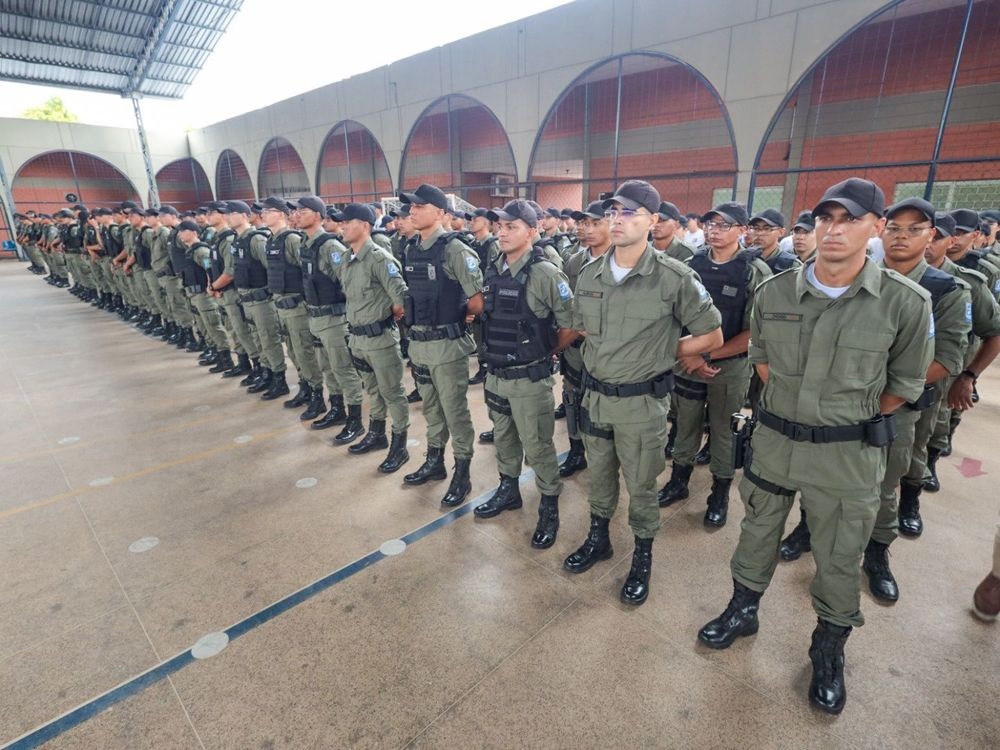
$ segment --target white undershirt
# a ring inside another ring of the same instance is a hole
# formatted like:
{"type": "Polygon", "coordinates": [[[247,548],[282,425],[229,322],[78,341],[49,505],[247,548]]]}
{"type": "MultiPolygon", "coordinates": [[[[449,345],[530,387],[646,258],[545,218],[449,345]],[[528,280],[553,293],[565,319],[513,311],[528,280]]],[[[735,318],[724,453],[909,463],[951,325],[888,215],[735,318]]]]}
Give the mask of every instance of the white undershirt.
{"type": "Polygon", "coordinates": [[[621,268],[615,261],[613,252],[608,259],[608,266],[614,278],[616,283],[621,283],[622,281],[632,269],[630,268],[621,268]]]}
{"type": "Polygon", "coordinates": [[[843,295],[850,287],[849,286],[839,287],[831,287],[823,284],[817,280],[815,272],[815,264],[809,264],[806,269],[806,273],[808,282],[817,289],[832,299],[836,299],[843,295]]]}

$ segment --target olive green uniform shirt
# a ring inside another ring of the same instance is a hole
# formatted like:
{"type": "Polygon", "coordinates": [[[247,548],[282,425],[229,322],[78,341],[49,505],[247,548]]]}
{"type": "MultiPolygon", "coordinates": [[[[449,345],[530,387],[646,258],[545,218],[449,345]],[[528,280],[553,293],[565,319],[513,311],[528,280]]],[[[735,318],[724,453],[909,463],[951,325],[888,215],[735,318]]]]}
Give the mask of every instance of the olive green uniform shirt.
{"type": "Polygon", "coordinates": [[[223,272],[230,276],[235,276],[235,258],[234,245],[236,238],[236,234],[228,234],[218,245],[218,252],[223,262],[223,272]]]}
{"type": "MultiPolygon", "coordinates": [[[[369,239],[358,252],[335,249],[329,253],[330,268],[341,283],[347,302],[347,318],[350,325],[359,326],[384,321],[392,315],[391,305],[403,305],[407,288],[399,265],[389,252],[381,248],[369,239]]],[[[395,345],[399,339],[398,329],[392,328],[377,336],[363,336],[351,334],[349,346],[354,351],[373,351],[395,345]]]]}
{"type": "MultiPolygon", "coordinates": [[[[686,243],[679,240],[675,237],[667,247],[661,251],[657,250],[657,252],[661,252],[672,258],[682,262],[685,262],[694,255],[695,249],[686,243]]],[[[656,250],[652,243],[649,245],[656,250]]]]}
{"type": "Polygon", "coordinates": [[[390,236],[382,231],[377,233],[372,233],[371,238],[374,243],[383,249],[392,253],[392,242],[390,236]]]}
{"type": "MultiPolygon", "coordinates": [[[[762,408],[785,419],[812,426],[857,425],[880,414],[880,396],[885,391],[911,402],[920,397],[933,356],[933,329],[930,294],[895,271],[880,268],[869,258],[845,294],[834,300],[808,283],[806,273],[815,261],[766,279],[758,289],[751,324],[750,362],[769,365],[769,377],[760,397],[762,408]]],[[[759,423],[754,431],[752,469],[760,478],[791,490],[807,485],[842,491],[872,490],[880,484],[885,465],[885,451],[858,441],[820,444],[793,441],[759,423]]]]}
{"type": "Polygon", "coordinates": [[[169,227],[162,226],[153,231],[151,241],[151,267],[154,272],[166,271],[170,269],[169,246],[168,242],[170,231],[169,227]]]}
{"type": "MultiPolygon", "coordinates": [[[[968,346],[973,314],[969,283],[960,278],[955,278],[959,288],[942,296],[936,302],[932,300],[935,332],[933,359],[946,368],[951,376],[957,376],[964,367],[964,357],[968,346]]],[[[905,277],[918,284],[929,265],[922,259],[905,277]]]]}
{"type": "MultiPolygon", "coordinates": [[[[613,246],[600,258],[583,266],[577,281],[574,309],[574,327],[587,333],[582,349],[584,366],[593,377],[605,383],[620,384],[648,381],[675,367],[678,342],[685,327],[694,335],[703,335],[720,327],[721,317],[694,271],[684,264],[648,247],[639,260],[620,283],[616,283],[607,262],[614,252],[613,246]]],[[[583,400],[592,421],[599,423],[646,423],[658,407],[654,396],[614,397],[588,390],[583,400]]]]}

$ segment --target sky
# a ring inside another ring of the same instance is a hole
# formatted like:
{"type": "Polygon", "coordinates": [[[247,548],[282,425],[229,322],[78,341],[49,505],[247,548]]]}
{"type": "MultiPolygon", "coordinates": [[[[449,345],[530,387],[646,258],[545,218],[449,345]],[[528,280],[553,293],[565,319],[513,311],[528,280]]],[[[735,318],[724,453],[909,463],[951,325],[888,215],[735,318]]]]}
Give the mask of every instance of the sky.
{"type": "MultiPolygon", "coordinates": [[[[500,3],[477,0],[459,5],[451,0],[422,0],[418,3],[387,0],[377,4],[324,0],[246,0],[182,100],[143,99],[142,110],[145,127],[151,131],[175,131],[208,125],[239,114],[350,77],[423,51],[566,3],[568,0],[510,0],[500,3]],[[227,96],[235,71],[254,84],[237,88],[238,96],[227,96]],[[283,62],[274,52],[275,46],[288,54],[283,62]],[[330,11],[336,7],[336,19],[330,11]]],[[[117,95],[0,81],[0,117],[19,117],[25,110],[58,95],[82,123],[110,126],[130,126],[135,122],[130,102],[117,95]]]]}

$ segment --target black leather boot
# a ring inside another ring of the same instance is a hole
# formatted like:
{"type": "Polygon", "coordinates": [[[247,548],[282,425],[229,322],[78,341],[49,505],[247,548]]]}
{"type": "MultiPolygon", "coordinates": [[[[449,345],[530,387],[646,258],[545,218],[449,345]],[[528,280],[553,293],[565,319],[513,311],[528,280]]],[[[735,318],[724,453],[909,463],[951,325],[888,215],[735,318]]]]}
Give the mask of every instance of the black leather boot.
{"type": "Polygon", "coordinates": [[[468,381],[468,385],[477,385],[485,382],[487,371],[484,364],[480,363],[477,371],[468,381]]]}
{"type": "Polygon", "coordinates": [[[322,387],[318,388],[312,388],[310,398],[306,410],[300,415],[299,419],[303,421],[309,421],[317,419],[326,409],[326,403],[323,394],[322,387]]]}
{"type": "Polygon", "coordinates": [[[176,324],[171,321],[167,321],[163,327],[164,331],[160,337],[164,342],[172,344],[176,342],[176,324]]]}
{"type": "Polygon", "coordinates": [[[255,394],[267,391],[270,387],[273,375],[270,369],[266,367],[262,367],[260,371],[259,376],[247,389],[247,393],[251,394],[255,394]]]}
{"type": "Polygon", "coordinates": [[[710,648],[719,649],[727,648],[739,637],[755,634],[758,630],[758,610],[761,593],[754,591],[734,580],[734,592],[730,601],[723,613],[705,625],[698,633],[698,640],[710,648]]]}
{"type": "Polygon", "coordinates": [[[898,513],[899,525],[899,533],[905,536],[913,538],[919,537],[922,533],[923,529],[922,519],[919,512],[919,498],[922,486],[904,483],[900,484],[898,513]]]}
{"type": "Polygon", "coordinates": [[[404,464],[408,462],[410,457],[406,446],[407,440],[407,433],[405,430],[399,433],[393,432],[391,438],[388,455],[377,468],[380,473],[388,474],[393,473],[400,469],[404,464]]]}
{"type": "Polygon", "coordinates": [[[222,350],[217,353],[216,360],[213,366],[209,369],[209,373],[223,373],[235,367],[229,350],[222,350]]]}
{"type": "Polygon", "coordinates": [[[554,419],[557,420],[564,419],[566,416],[566,409],[564,403],[560,403],[554,410],[554,419]]]}
{"type": "Polygon", "coordinates": [[[492,444],[494,441],[494,430],[490,430],[480,433],[478,437],[478,441],[483,444],[492,444]]]}
{"type": "Polygon", "coordinates": [[[193,335],[190,330],[190,329],[178,327],[178,334],[177,339],[174,343],[175,347],[182,350],[186,348],[193,339],[193,335]]]}
{"type": "Polygon", "coordinates": [[[809,688],[809,697],[810,703],[825,712],[832,714],[840,714],[846,702],[846,687],[844,675],[844,646],[853,628],[837,626],[818,618],[817,626],[812,635],[812,641],[809,656],[813,666],[813,673],[809,688]]]}
{"type": "Polygon", "coordinates": [[[239,382],[239,386],[249,386],[256,382],[261,376],[262,370],[259,359],[252,359],[250,372],[239,382]]]}
{"type": "Polygon", "coordinates": [[[415,472],[405,475],[403,480],[405,484],[412,485],[421,485],[431,480],[441,480],[447,478],[447,474],[444,462],[444,453],[443,448],[428,446],[425,461],[415,472]]]}
{"type": "Polygon", "coordinates": [[[154,315],[153,318],[154,324],[147,332],[150,336],[157,337],[161,336],[164,332],[163,322],[160,315],[154,315]]]}
{"type": "Polygon", "coordinates": [[[330,407],[329,411],[320,419],[312,423],[311,428],[315,430],[322,430],[345,422],[347,417],[344,404],[343,396],[339,394],[337,395],[330,395],[329,399],[330,407]]]}
{"type": "Polygon", "coordinates": [[[422,401],[422,397],[420,394],[419,389],[415,387],[407,396],[406,399],[408,403],[417,403],[422,401]]]}
{"type": "Polygon", "coordinates": [[[290,392],[289,388],[287,384],[285,370],[278,372],[272,372],[270,383],[268,388],[261,396],[261,400],[267,401],[274,400],[286,395],[290,392]]]}
{"type": "Polygon", "coordinates": [[[732,478],[721,478],[713,475],[712,489],[707,501],[708,506],[703,521],[705,526],[717,528],[724,526],[727,520],[729,500],[729,491],[732,482],[732,478]]]}
{"type": "MultiPolygon", "coordinates": [[[[372,450],[388,448],[388,441],[385,434],[385,419],[370,419],[368,431],[364,438],[358,443],[349,447],[349,452],[356,455],[364,454],[372,450]]],[[[344,433],[351,425],[352,417],[351,410],[357,407],[358,413],[358,420],[360,423],[360,406],[356,407],[349,407],[349,413],[348,422],[344,429],[344,433]]],[[[343,444],[339,435],[335,438],[335,442],[343,444]]]]}
{"type": "Polygon", "coordinates": [[[934,493],[940,491],[940,484],[936,469],[936,464],[943,453],[939,449],[929,448],[927,460],[926,464],[930,477],[924,481],[922,486],[925,491],[934,493]]]}
{"type": "Polygon", "coordinates": [[[711,435],[707,436],[704,446],[699,450],[694,459],[694,464],[699,466],[708,465],[711,461],[711,435]]]}
{"type": "Polygon", "coordinates": [[[243,353],[237,353],[237,360],[233,367],[229,369],[222,374],[222,378],[231,378],[244,376],[251,372],[251,364],[250,359],[244,351],[243,353]]]}
{"type": "Polygon", "coordinates": [[[446,507],[452,507],[460,505],[464,502],[471,491],[470,468],[471,460],[456,458],[454,469],[451,482],[447,491],[440,504],[446,507]]]}
{"type": "Polygon", "coordinates": [[[638,606],[646,601],[649,591],[649,581],[651,573],[652,556],[651,552],[653,539],[641,539],[636,536],[632,562],[630,570],[620,594],[621,600],[625,603],[638,606]]]}
{"type": "Polygon", "coordinates": [[[800,521],[792,531],[782,540],[779,553],[782,560],[789,561],[797,560],[805,552],[811,551],[811,535],[807,524],[805,510],[800,507],[800,512],[801,516],[800,521]]]}
{"type": "Polygon", "coordinates": [[[493,495],[481,505],[475,508],[474,513],[476,517],[484,519],[491,518],[506,510],[511,510],[521,508],[523,504],[519,488],[519,478],[500,475],[500,482],[499,486],[493,495]]]}
{"type": "Polygon", "coordinates": [[[537,549],[545,549],[550,547],[555,543],[559,526],[558,495],[542,495],[540,501],[538,512],[538,519],[535,531],[532,537],[531,546],[537,549]]]}
{"type": "Polygon", "coordinates": [[[568,477],[579,471],[587,468],[587,464],[583,440],[570,438],[570,449],[565,460],[558,470],[561,477],[568,477]]]}
{"type": "Polygon", "coordinates": [[[693,465],[680,465],[674,461],[670,479],[658,493],[658,502],[660,507],[666,507],[678,501],[689,497],[688,483],[693,470],[693,465]]]}
{"type": "Polygon", "coordinates": [[[188,340],[184,350],[190,353],[194,353],[202,351],[204,347],[203,340],[199,340],[200,337],[196,335],[193,329],[188,329],[188,340]]]}
{"type": "Polygon", "coordinates": [[[669,422],[670,425],[667,438],[667,442],[665,446],[664,452],[665,458],[671,458],[672,456],[676,438],[677,430],[676,420],[669,422]]]}
{"type": "Polygon", "coordinates": [[[888,549],[889,545],[870,540],[864,552],[863,569],[867,576],[871,593],[879,600],[892,603],[896,602],[899,597],[898,585],[890,569],[888,558],[888,549]]]}
{"type": "Polygon", "coordinates": [[[568,571],[574,573],[582,573],[591,568],[596,562],[609,559],[614,555],[609,534],[609,519],[591,514],[591,522],[588,536],[580,547],[565,559],[563,567],[568,571]]]}
{"type": "Polygon", "coordinates": [[[298,382],[298,390],[293,398],[283,402],[283,408],[297,408],[307,404],[311,396],[311,386],[306,382],[300,379],[298,382]]]}
{"type": "Polygon", "coordinates": [[[218,353],[214,347],[209,347],[200,355],[197,361],[200,366],[208,366],[213,365],[217,361],[218,353]]]}

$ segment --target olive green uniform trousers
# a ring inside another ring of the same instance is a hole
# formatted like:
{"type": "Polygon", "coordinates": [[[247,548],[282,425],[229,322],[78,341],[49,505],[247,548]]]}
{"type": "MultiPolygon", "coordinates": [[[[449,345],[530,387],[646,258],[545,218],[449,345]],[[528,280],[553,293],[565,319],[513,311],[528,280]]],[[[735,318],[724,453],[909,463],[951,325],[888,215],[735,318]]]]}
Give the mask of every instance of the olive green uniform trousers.
{"type": "Polygon", "coordinates": [[[289,354],[298,373],[299,380],[307,383],[314,389],[322,389],[323,380],[316,353],[313,336],[310,330],[308,312],[303,301],[296,306],[288,309],[276,307],[277,316],[287,333],[286,342],[289,354]]]}
{"type": "Polygon", "coordinates": [[[896,539],[898,534],[898,507],[897,492],[900,482],[910,469],[915,437],[915,428],[922,412],[913,410],[904,405],[896,411],[897,435],[887,450],[886,469],[880,488],[880,503],[872,536],[873,541],[888,545],[896,539]]]}
{"type": "Polygon", "coordinates": [[[453,441],[453,452],[456,459],[471,459],[473,454],[474,429],[467,399],[468,383],[468,357],[447,363],[423,365],[413,360],[411,348],[411,371],[422,399],[424,416],[427,424],[427,446],[442,449],[446,446],[450,435],[453,441]]]}
{"type": "Polygon", "coordinates": [[[286,368],[284,353],[281,342],[280,326],[277,314],[271,300],[267,299],[259,301],[246,301],[241,303],[245,313],[253,323],[260,343],[262,364],[273,372],[284,372],[286,368]]]}
{"type": "Polygon", "coordinates": [[[360,351],[351,350],[353,359],[369,397],[369,412],[371,419],[385,420],[388,415],[391,419],[393,433],[400,433],[409,429],[409,407],[402,381],[404,368],[400,348],[398,342],[391,346],[374,350],[360,351]]]}
{"type": "Polygon", "coordinates": [[[190,295],[190,298],[200,320],[202,334],[208,343],[218,351],[229,351],[229,343],[221,321],[219,310],[214,297],[203,292],[190,295]]]}
{"type": "Polygon", "coordinates": [[[222,296],[216,300],[225,313],[225,317],[223,322],[233,341],[234,349],[237,353],[245,353],[253,359],[259,359],[261,351],[260,345],[255,332],[247,320],[247,316],[239,302],[239,295],[234,288],[229,288],[222,292],[222,296]]]}
{"type": "Polygon", "coordinates": [[[346,317],[342,315],[335,316],[328,315],[309,318],[309,327],[311,334],[320,340],[322,346],[317,352],[322,370],[326,376],[327,391],[331,395],[343,395],[346,405],[360,405],[363,400],[363,387],[361,378],[354,366],[347,343],[348,333],[346,317]]]}

